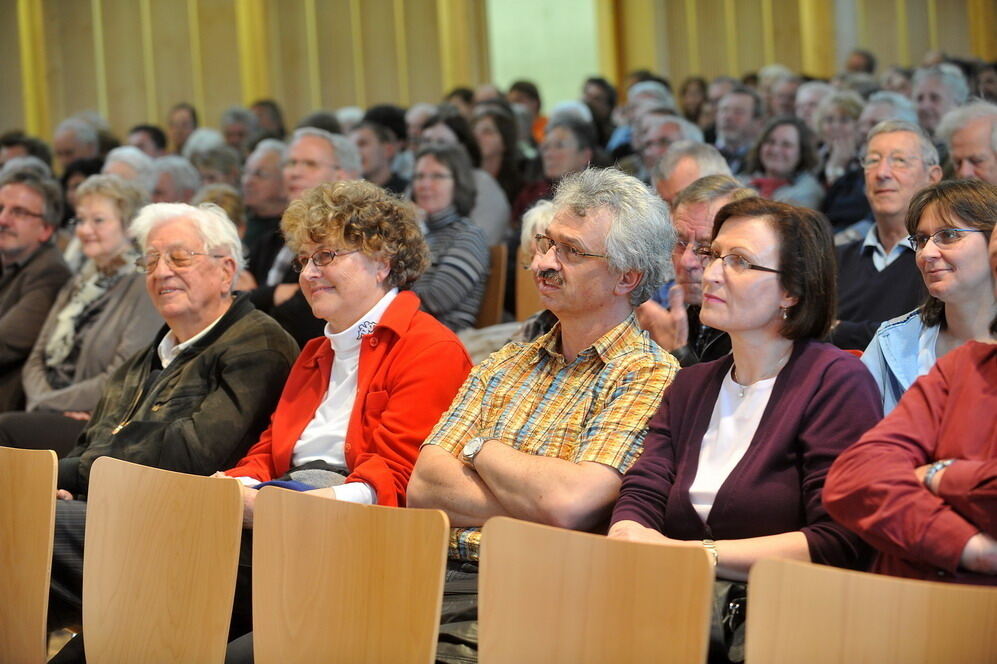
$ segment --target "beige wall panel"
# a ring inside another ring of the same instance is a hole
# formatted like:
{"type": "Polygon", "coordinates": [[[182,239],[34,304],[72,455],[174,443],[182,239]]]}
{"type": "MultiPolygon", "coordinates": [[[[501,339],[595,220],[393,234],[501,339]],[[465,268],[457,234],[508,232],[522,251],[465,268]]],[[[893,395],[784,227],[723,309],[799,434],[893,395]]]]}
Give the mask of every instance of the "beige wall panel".
{"type": "Polygon", "coordinates": [[[865,28],[859,34],[859,47],[871,50],[876,56],[879,62],[878,69],[880,70],[894,63],[906,65],[910,64],[901,60],[897,32],[895,3],[891,0],[863,0],[859,8],[865,11],[859,19],[859,24],[865,28]]]}
{"type": "Polygon", "coordinates": [[[47,27],[46,42],[50,75],[48,80],[50,99],[52,129],[68,116],[84,110],[98,110],[98,105],[90,3],[70,0],[52,0],[45,5],[45,23],[47,27]]]}
{"type": "Polygon", "coordinates": [[[400,99],[399,77],[403,73],[398,71],[394,8],[394,0],[365,0],[359,4],[362,41],[362,61],[367,106],[382,103],[398,103],[400,99]]]}
{"type": "MultiPolygon", "coordinates": [[[[625,74],[636,69],[658,70],[658,64],[655,60],[655,40],[660,37],[654,33],[654,20],[655,4],[654,0],[622,0],[619,5],[620,11],[620,30],[625,37],[622,43],[623,70],[625,74]]],[[[688,59],[683,56],[683,60],[688,59]]]]}
{"type": "Polygon", "coordinates": [[[737,55],[738,70],[726,72],[727,74],[737,78],[750,71],[758,71],[765,63],[765,50],[763,34],[762,0],[742,0],[734,3],[736,7],[737,55]]]}
{"type": "Polygon", "coordinates": [[[0,22],[0,90],[4,91],[0,98],[0,133],[15,128],[22,128],[26,126],[24,115],[22,87],[21,65],[17,15],[17,0],[0,0],[0,15],[8,18],[0,22]]]}
{"type": "MultiPolygon", "coordinates": [[[[657,38],[667,41],[665,46],[670,67],[667,74],[671,79],[680,80],[689,74],[691,67],[689,60],[689,37],[686,27],[686,3],[681,1],[664,2],[664,19],[667,26],[667,32],[657,38]]],[[[626,33],[621,31],[624,36],[623,43],[627,41],[626,33]]],[[[624,75],[628,70],[624,68],[624,75]]]]}
{"type": "Polygon", "coordinates": [[[272,0],[269,6],[271,45],[271,70],[275,98],[285,111],[285,124],[292,129],[301,117],[313,109],[309,87],[309,62],[305,28],[306,24],[304,4],[301,0],[272,0]]]}
{"type": "Polygon", "coordinates": [[[906,0],[907,8],[907,40],[910,57],[913,62],[919,62],[924,54],[929,48],[931,30],[929,25],[928,6],[928,0],[906,0]]]}
{"type": "MultiPolygon", "coordinates": [[[[773,9],[774,47],[774,62],[783,64],[796,71],[800,69],[802,62],[800,19],[798,0],[771,0],[773,9]]],[[[763,64],[772,64],[767,62],[763,64]]]]}
{"type": "MultiPolygon", "coordinates": [[[[967,6],[966,0],[939,0],[938,27],[939,49],[951,56],[962,57],[972,57],[972,47],[969,30],[967,6]]],[[[919,64],[921,54],[914,53],[919,64]]],[[[992,30],[997,31],[997,26],[991,26],[992,30]]]]}
{"type": "MultiPolygon", "coordinates": [[[[152,0],[150,4],[152,31],[152,47],[156,96],[159,106],[156,117],[150,119],[162,125],[166,122],[168,109],[180,102],[196,103],[191,58],[191,46],[186,3],[175,0],[152,0]]],[[[205,109],[197,108],[202,118],[205,109]]]]}
{"type": "Polygon", "coordinates": [[[423,102],[438,103],[444,93],[442,70],[440,66],[439,34],[435,0],[405,0],[405,21],[409,87],[411,103],[423,102]]]}
{"type": "Polygon", "coordinates": [[[138,3],[133,0],[102,0],[103,31],[108,103],[108,120],[112,128],[119,136],[123,136],[129,127],[148,120],[145,91],[145,77],[143,69],[143,57],[141,23],[138,3]]]}
{"type": "MultiPolygon", "coordinates": [[[[322,107],[332,109],[348,105],[365,105],[365,101],[358,98],[358,89],[361,93],[365,79],[358,78],[357,61],[363,58],[356,51],[358,40],[362,42],[365,36],[361,33],[354,35],[350,0],[316,0],[316,10],[318,30],[319,61],[322,107]]],[[[366,4],[359,1],[357,5],[366,4]]]]}
{"type": "Polygon", "coordinates": [[[719,75],[728,73],[727,55],[728,51],[733,45],[728,44],[726,36],[725,19],[726,14],[723,0],[698,0],[694,3],[696,7],[696,24],[698,28],[698,51],[699,67],[692,67],[681,77],[674,77],[673,84],[676,88],[687,75],[701,75],[705,74],[708,79],[719,75]]]}
{"type": "Polygon", "coordinates": [[[200,21],[200,47],[202,56],[200,66],[204,83],[205,109],[197,109],[203,113],[202,122],[204,126],[217,128],[221,113],[230,106],[242,103],[238,48],[237,25],[233,0],[198,0],[198,13],[200,21]]]}

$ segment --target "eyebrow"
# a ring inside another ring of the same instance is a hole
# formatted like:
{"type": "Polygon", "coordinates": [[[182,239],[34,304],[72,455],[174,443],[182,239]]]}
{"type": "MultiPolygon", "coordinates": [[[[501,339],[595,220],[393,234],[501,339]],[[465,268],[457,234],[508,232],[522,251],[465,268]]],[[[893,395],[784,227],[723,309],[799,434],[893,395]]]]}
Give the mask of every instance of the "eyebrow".
{"type": "Polygon", "coordinates": [[[548,228],[546,235],[552,239],[558,242],[569,245],[584,252],[588,252],[590,251],[580,237],[565,236],[564,234],[558,233],[559,237],[555,237],[548,228]]]}

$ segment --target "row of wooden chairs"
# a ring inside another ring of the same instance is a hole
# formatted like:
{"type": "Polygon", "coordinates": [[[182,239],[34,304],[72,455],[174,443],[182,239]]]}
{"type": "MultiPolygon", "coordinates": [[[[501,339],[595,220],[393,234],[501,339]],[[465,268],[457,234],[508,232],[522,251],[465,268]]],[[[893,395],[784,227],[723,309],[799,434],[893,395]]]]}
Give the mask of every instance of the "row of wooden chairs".
{"type": "MultiPolygon", "coordinates": [[[[432,662],[435,654],[449,527],[445,513],[434,510],[400,509],[342,503],[270,487],[262,490],[255,506],[253,563],[254,645],[257,662],[432,662]]],[[[498,517],[485,524],[480,575],[480,660],[484,663],[705,662],[714,574],[706,553],[700,549],[625,542],[498,517]]],[[[242,504],[237,480],[187,476],[102,457],[93,466],[87,518],[83,621],[88,662],[218,662],[223,661],[240,545],[242,504]]],[[[748,662],[997,662],[997,590],[890,578],[795,562],[764,560],[750,574],[746,647],[748,662]]],[[[54,514],[55,454],[0,448],[0,662],[33,664],[45,661],[45,629],[54,514]]]]}

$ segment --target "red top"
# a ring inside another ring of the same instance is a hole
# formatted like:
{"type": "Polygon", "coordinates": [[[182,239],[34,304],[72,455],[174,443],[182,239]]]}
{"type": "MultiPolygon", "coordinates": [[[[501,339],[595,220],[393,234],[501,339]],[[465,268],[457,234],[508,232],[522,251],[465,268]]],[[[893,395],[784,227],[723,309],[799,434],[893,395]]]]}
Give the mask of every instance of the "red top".
{"type": "MultiPolygon", "coordinates": [[[[421,444],[449,405],[472,367],[468,354],[456,336],[431,316],[419,310],[420,298],[410,291],[403,291],[396,296],[371,334],[365,335],[360,352],[357,393],[346,434],[345,455],[349,473],[346,482],[366,482],[376,491],[378,505],[404,506],[406,486],[421,444]]],[[[268,428],[236,467],[224,472],[233,477],[247,476],[266,481],[281,477],[290,469],[293,448],[324,398],[328,388],[334,353],[327,338],[320,337],[307,342],[292,369],[268,428]]]]}
{"type": "Polygon", "coordinates": [[[975,574],[959,569],[959,559],[968,539],[980,531],[997,537],[997,345],[970,342],[939,359],[932,371],[913,384],[890,414],[835,461],[825,483],[824,503],[833,517],[871,543],[879,552],[872,571],[906,577],[997,586],[997,576],[975,574]],[[949,457],[959,460],[944,471],[937,497],[915,477],[914,468],[949,457]]]}

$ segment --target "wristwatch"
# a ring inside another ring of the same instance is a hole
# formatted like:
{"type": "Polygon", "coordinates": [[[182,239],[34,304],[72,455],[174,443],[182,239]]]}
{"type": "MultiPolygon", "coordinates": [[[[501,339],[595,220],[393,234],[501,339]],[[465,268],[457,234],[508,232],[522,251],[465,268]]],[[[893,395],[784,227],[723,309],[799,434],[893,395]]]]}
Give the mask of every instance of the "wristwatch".
{"type": "Polygon", "coordinates": [[[469,441],[463,448],[460,454],[460,457],[463,462],[473,468],[475,458],[482,448],[487,439],[482,437],[475,437],[469,441]]]}

